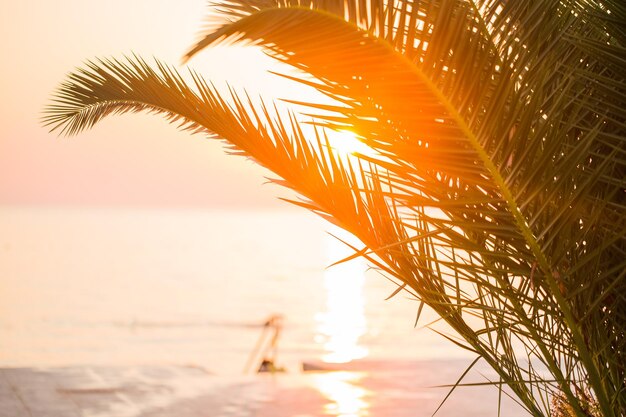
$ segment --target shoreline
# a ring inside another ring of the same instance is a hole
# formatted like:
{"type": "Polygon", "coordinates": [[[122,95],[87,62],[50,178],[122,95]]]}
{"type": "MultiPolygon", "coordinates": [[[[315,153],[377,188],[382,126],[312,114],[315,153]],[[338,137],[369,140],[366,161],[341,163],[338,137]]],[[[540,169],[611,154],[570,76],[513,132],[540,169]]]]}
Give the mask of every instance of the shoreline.
{"type": "MultiPolygon", "coordinates": [[[[380,364],[367,370],[353,364],[345,370],[326,372],[310,372],[242,375],[234,376],[215,375],[200,367],[184,366],[147,366],[125,367],[85,366],[26,368],[0,368],[0,415],[16,417],[154,417],[247,416],[262,417],[315,416],[424,417],[432,415],[449,390],[438,385],[453,383],[456,379],[452,368],[438,370],[437,364],[422,368],[396,366],[384,367],[380,364]]],[[[458,387],[436,415],[444,416],[478,415],[488,417],[497,415],[498,391],[495,387],[458,387]]],[[[502,417],[519,417],[528,415],[503,395],[502,417]]]]}

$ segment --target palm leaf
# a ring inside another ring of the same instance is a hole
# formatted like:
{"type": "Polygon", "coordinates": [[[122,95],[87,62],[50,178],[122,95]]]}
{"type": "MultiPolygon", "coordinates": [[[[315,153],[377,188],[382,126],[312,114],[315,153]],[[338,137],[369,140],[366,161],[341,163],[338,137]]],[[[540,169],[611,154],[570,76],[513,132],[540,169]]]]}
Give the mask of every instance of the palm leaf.
{"type": "MultiPolygon", "coordinates": [[[[429,48],[421,55],[407,42],[400,43],[391,32],[406,34],[415,28],[394,23],[385,30],[371,23],[377,18],[347,19],[353,23],[352,29],[329,14],[347,17],[347,9],[327,7],[323,1],[316,4],[324,13],[294,7],[292,2],[265,2],[266,6],[210,33],[190,52],[189,57],[205,46],[230,37],[250,39],[268,48],[278,58],[318,77],[318,88],[349,105],[348,109],[316,107],[343,112],[343,119],[334,117],[328,124],[332,127],[351,126],[383,154],[407,162],[391,171],[401,177],[409,177],[409,187],[438,169],[462,184],[459,188],[472,187],[472,175],[492,180],[491,190],[480,184],[478,195],[494,196],[485,206],[502,217],[489,219],[489,225],[475,217],[461,226],[467,234],[490,227],[486,240],[488,248],[507,246],[515,248],[514,256],[523,258],[524,246],[530,246],[535,262],[544,274],[539,280],[559,305],[573,341],[598,391],[601,383],[591,352],[600,346],[589,347],[577,325],[581,304],[568,300],[561,277],[568,272],[571,252],[587,244],[590,234],[580,224],[590,223],[598,227],[598,213],[620,223],[615,236],[621,244],[604,247],[604,262],[616,262],[615,269],[623,269],[624,218],[617,213],[623,209],[624,167],[624,114],[624,81],[620,73],[595,69],[623,47],[606,29],[607,13],[591,12],[566,2],[506,8],[486,15],[508,20],[499,34],[478,11],[454,2],[443,2],[439,10],[429,10],[429,48]],[[575,41],[585,27],[584,33],[612,47],[605,51],[590,50],[588,41],[581,49],[575,41]],[[616,83],[618,91],[589,87],[589,80],[599,75],[605,81],[616,83]],[[513,216],[519,233],[516,241],[497,232],[510,224],[513,216]],[[425,136],[434,149],[427,153],[417,147],[425,136]],[[475,90],[466,90],[470,80],[487,80],[475,90]],[[597,114],[598,103],[610,104],[603,114],[597,114]],[[443,12],[453,14],[452,21],[441,22],[443,12]],[[333,39],[333,48],[324,48],[324,40],[333,39]],[[387,121],[393,122],[393,128],[378,128],[387,121]],[[476,161],[483,163],[483,171],[476,173],[476,161]],[[562,28],[564,35],[554,37],[555,28],[562,28]],[[436,166],[422,169],[425,160],[436,166]],[[457,59],[458,49],[469,52],[457,59]],[[533,163],[546,169],[532,170],[533,163]],[[375,118],[379,123],[360,123],[375,118]],[[542,65],[533,72],[527,68],[542,65]]],[[[391,2],[384,15],[407,14],[406,2],[391,2]]],[[[598,269],[572,277],[572,288],[580,287],[589,276],[599,277],[598,269]]],[[[465,206],[456,213],[446,212],[453,219],[464,219],[477,208],[465,206]]],[[[414,194],[433,192],[433,181],[425,182],[414,194]]],[[[609,229],[595,235],[597,245],[611,237],[609,229]]],[[[612,304],[613,320],[620,318],[622,313],[612,304]]],[[[419,15],[419,7],[412,1],[410,9],[419,15]]],[[[614,386],[612,397],[622,389],[614,386]]],[[[603,398],[606,412],[610,400],[603,398]]],[[[594,280],[602,288],[604,280],[594,280]]]]}

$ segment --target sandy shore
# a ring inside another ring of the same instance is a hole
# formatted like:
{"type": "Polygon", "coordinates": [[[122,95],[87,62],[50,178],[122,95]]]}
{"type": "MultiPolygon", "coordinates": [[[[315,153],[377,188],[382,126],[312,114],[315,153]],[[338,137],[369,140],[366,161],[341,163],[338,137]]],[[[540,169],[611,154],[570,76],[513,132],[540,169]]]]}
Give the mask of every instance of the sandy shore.
{"type": "MultiPolygon", "coordinates": [[[[0,417],[196,417],[205,416],[294,417],[317,416],[422,417],[431,416],[447,392],[447,388],[436,388],[432,386],[454,382],[458,376],[453,367],[437,366],[427,362],[422,366],[387,362],[383,364],[371,362],[352,365],[341,371],[229,376],[213,375],[202,368],[163,366],[121,367],[7,368],[0,370],[0,417]]],[[[460,389],[452,395],[436,415],[441,416],[497,416],[498,391],[491,387],[467,387],[460,389]]],[[[503,398],[502,417],[515,417],[528,415],[509,399],[503,398]]]]}

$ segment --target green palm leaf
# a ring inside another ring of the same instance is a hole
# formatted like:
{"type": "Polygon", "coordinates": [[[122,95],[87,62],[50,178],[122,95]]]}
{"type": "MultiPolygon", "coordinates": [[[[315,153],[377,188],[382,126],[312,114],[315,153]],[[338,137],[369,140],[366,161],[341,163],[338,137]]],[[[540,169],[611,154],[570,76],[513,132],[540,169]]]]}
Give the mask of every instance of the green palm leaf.
{"type": "MultiPolygon", "coordinates": [[[[406,34],[413,28],[395,24],[373,31],[374,24],[360,24],[366,31],[351,30],[325,14],[332,13],[345,17],[347,11],[318,5],[325,13],[288,7],[290,2],[277,2],[269,7],[210,33],[189,53],[229,36],[246,37],[267,47],[279,58],[311,73],[320,80],[319,88],[339,99],[350,96],[348,111],[342,111],[343,118],[330,118],[330,127],[349,126],[360,132],[368,143],[397,160],[404,159],[408,164],[390,170],[402,177],[414,175],[421,181],[434,171],[421,169],[420,164],[445,161],[446,165],[434,166],[454,178],[466,189],[476,171],[476,160],[484,164],[483,172],[478,172],[479,179],[492,177],[492,190],[479,186],[484,195],[499,196],[485,204],[498,215],[504,202],[524,239],[518,240],[516,257],[524,258],[520,241],[530,247],[543,275],[539,280],[557,301],[581,355],[598,388],[601,383],[590,354],[603,344],[587,348],[577,324],[580,314],[588,314],[585,304],[569,298],[562,277],[570,271],[571,253],[577,251],[580,258],[588,256],[584,247],[592,237],[583,224],[598,226],[600,213],[608,219],[606,229],[593,237],[602,250],[603,264],[613,270],[624,270],[624,217],[619,214],[624,208],[624,81],[621,73],[597,67],[616,62],[613,55],[624,50],[607,27],[614,21],[607,16],[566,2],[506,8],[490,15],[504,20],[516,16],[516,31],[501,31],[497,42],[482,15],[463,5],[446,1],[439,11],[463,16],[442,23],[435,12],[428,13],[432,27],[428,39],[434,46],[421,55],[407,42],[399,46],[389,27],[406,34]],[[580,47],[577,42],[581,32],[609,46],[604,50],[590,50],[588,41],[580,47]],[[443,153],[423,152],[416,146],[425,135],[443,153]],[[478,87],[481,94],[465,93],[470,79],[491,80],[478,87]],[[457,124],[441,135],[433,121],[453,120],[457,124]],[[617,85],[616,91],[588,85],[593,78],[617,85]],[[468,50],[469,59],[454,59],[457,50],[468,50]],[[444,153],[448,150],[462,150],[466,159],[444,153]],[[387,121],[394,123],[393,129],[373,130],[387,121]],[[298,22],[298,38],[286,22],[298,22]],[[336,40],[332,48],[324,48],[324,39],[336,40]],[[554,36],[555,28],[563,28],[563,36],[554,36]],[[598,102],[608,107],[599,115],[598,102]],[[280,20],[282,30],[272,30],[280,20]],[[422,118],[424,108],[433,112],[422,118]],[[609,232],[614,221],[621,225],[609,232]],[[484,43],[475,38],[487,34],[484,43]],[[541,171],[532,169],[533,164],[543,167],[541,171]],[[469,69],[458,75],[454,69],[469,69]],[[373,118],[380,123],[362,123],[373,118]],[[542,65],[531,72],[528,67],[542,65]],[[545,67],[557,68],[550,73],[545,67]],[[463,148],[463,140],[471,144],[463,148]]],[[[604,287],[606,273],[597,269],[569,276],[571,289],[604,287]]],[[[382,15],[395,16],[406,11],[405,2],[394,3],[382,15]]],[[[449,217],[465,219],[467,212],[477,213],[475,207],[462,207],[459,214],[448,211],[449,217]]],[[[492,238],[491,249],[504,240],[492,227],[486,239],[492,238]]],[[[612,320],[621,320],[624,314],[616,304],[611,305],[612,320]]],[[[488,225],[473,218],[472,224],[477,231],[495,224],[492,218],[488,225]]],[[[431,181],[418,190],[423,194],[434,189],[431,181]]],[[[624,11],[619,5],[610,5],[610,11],[624,11]]],[[[618,380],[612,396],[622,391],[618,380]]],[[[501,222],[505,227],[512,223],[504,216],[501,222]]],[[[406,186],[418,184],[413,177],[406,186]]],[[[466,234],[473,231],[464,223],[466,234]]],[[[419,9],[411,2],[412,11],[419,9]]]]}

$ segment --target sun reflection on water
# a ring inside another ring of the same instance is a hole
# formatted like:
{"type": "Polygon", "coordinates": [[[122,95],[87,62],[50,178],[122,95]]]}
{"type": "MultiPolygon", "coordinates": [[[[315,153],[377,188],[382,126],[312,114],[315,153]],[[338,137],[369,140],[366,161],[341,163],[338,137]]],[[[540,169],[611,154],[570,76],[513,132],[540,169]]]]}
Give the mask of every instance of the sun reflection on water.
{"type": "Polygon", "coordinates": [[[324,414],[339,417],[357,417],[366,416],[369,405],[366,399],[368,391],[358,385],[359,381],[363,378],[363,374],[355,372],[345,372],[333,372],[321,373],[313,375],[313,382],[316,387],[329,401],[324,407],[324,414]]]}
{"type": "MultiPolygon", "coordinates": [[[[365,313],[364,287],[366,266],[362,259],[357,258],[328,268],[324,275],[324,284],[326,291],[326,310],[316,315],[317,327],[316,342],[322,346],[324,353],[322,357],[323,361],[329,363],[344,363],[367,356],[369,350],[358,341],[367,332],[367,324],[365,313]]],[[[366,399],[369,392],[359,385],[365,374],[359,372],[334,371],[311,374],[313,386],[329,401],[324,405],[324,414],[339,417],[362,417],[368,414],[369,405],[366,399]]],[[[353,254],[352,250],[335,238],[329,238],[327,246],[329,263],[336,262],[353,254]]],[[[331,232],[345,241],[351,238],[337,228],[331,232]]]]}
{"type": "MultiPolygon", "coordinates": [[[[365,316],[365,302],[363,294],[366,266],[362,259],[356,259],[330,267],[324,274],[324,283],[327,293],[327,300],[326,311],[317,315],[318,331],[316,341],[322,345],[325,353],[322,358],[326,363],[343,363],[362,358],[368,354],[367,348],[359,344],[359,338],[365,334],[367,329],[367,324],[365,316]]],[[[333,262],[346,257],[352,254],[351,250],[336,239],[332,238],[328,243],[329,255],[333,262]]]]}

